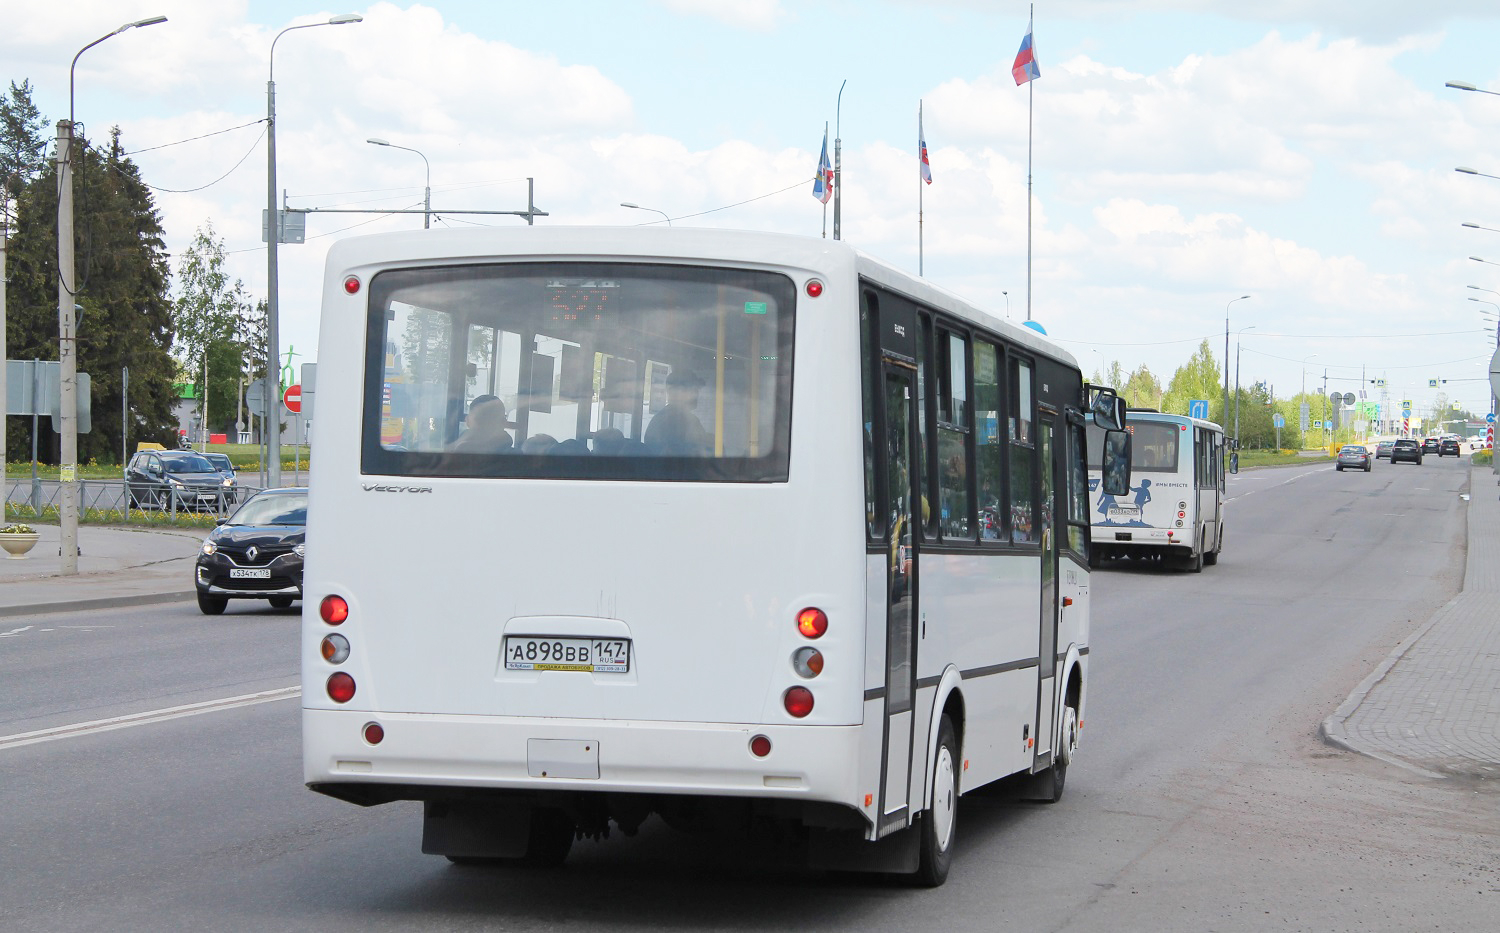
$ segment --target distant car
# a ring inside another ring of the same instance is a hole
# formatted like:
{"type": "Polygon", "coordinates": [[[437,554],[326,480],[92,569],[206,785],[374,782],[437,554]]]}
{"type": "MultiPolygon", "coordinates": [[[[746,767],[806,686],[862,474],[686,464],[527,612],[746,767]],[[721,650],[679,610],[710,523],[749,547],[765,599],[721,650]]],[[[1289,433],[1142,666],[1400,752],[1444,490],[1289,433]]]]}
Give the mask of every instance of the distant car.
{"type": "Polygon", "coordinates": [[[1439,456],[1447,456],[1451,454],[1456,457],[1461,455],[1461,450],[1459,442],[1456,438],[1445,438],[1440,441],[1438,450],[1439,456]]]}
{"type": "Polygon", "coordinates": [[[239,490],[237,484],[237,474],[232,462],[227,454],[210,452],[205,452],[199,455],[207,460],[225,477],[230,481],[226,486],[226,498],[229,503],[237,502],[239,497],[239,490]]]}
{"type": "Polygon", "coordinates": [[[1392,449],[1394,445],[1394,440],[1382,440],[1377,443],[1376,448],[1376,458],[1390,459],[1392,449]]]}
{"type": "Polygon", "coordinates": [[[191,451],[144,450],[138,452],[127,465],[124,480],[131,507],[189,510],[217,510],[233,501],[227,497],[234,491],[234,481],[225,477],[203,456],[191,451]]]}
{"type": "Polygon", "coordinates": [[[1344,445],[1339,451],[1336,461],[1336,471],[1342,471],[1347,468],[1360,468],[1367,472],[1371,471],[1374,458],[1366,447],[1362,445],[1344,445]]]}
{"type": "Polygon", "coordinates": [[[209,615],[223,614],[229,599],[267,599],[273,608],[287,608],[302,597],[303,566],[307,505],[307,489],[291,487],[264,490],[248,499],[230,518],[221,522],[203,542],[195,566],[195,582],[200,612],[209,615]]]}
{"type": "Polygon", "coordinates": [[[1423,438],[1421,445],[1421,449],[1424,455],[1430,453],[1439,453],[1440,441],[1436,436],[1423,438]]]}
{"type": "Polygon", "coordinates": [[[1399,461],[1408,460],[1420,465],[1423,457],[1423,451],[1421,443],[1414,439],[1399,439],[1394,442],[1391,453],[1391,460],[1393,464],[1399,461]]]}

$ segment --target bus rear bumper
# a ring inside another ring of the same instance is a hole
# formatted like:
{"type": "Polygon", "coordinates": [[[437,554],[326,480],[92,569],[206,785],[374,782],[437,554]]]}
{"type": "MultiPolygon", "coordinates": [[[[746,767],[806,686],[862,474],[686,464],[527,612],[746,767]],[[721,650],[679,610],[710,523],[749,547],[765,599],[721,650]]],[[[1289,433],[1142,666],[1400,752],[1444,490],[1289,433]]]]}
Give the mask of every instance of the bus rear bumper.
{"type": "Polygon", "coordinates": [[[874,808],[864,806],[866,793],[877,796],[878,787],[859,788],[861,726],[808,726],[397,714],[339,710],[302,710],[304,779],[313,789],[358,802],[430,798],[446,787],[538,792],[557,791],[796,799],[841,804],[871,817],[874,808]],[[764,758],[753,755],[749,744],[756,735],[769,738],[772,750],[764,758]],[[377,746],[364,739],[365,726],[378,722],[385,734],[377,746]],[[359,785],[369,785],[371,800],[360,800],[359,785]]]}

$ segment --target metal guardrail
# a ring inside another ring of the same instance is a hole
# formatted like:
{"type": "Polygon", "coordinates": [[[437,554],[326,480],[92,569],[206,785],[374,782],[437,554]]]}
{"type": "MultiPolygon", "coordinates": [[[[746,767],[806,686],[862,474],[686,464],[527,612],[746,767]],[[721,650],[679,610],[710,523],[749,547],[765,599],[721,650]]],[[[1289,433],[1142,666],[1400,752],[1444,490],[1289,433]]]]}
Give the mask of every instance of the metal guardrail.
{"type": "MultiPolygon", "coordinates": [[[[110,523],[152,525],[171,524],[207,524],[214,520],[227,517],[244,501],[260,491],[262,487],[240,486],[233,490],[218,489],[212,504],[187,503],[175,494],[167,496],[165,502],[150,504],[130,500],[123,480],[80,480],[80,518],[87,523],[110,523]]],[[[58,482],[28,482],[13,484],[6,495],[5,514],[8,519],[50,521],[59,519],[62,487],[58,482]]]]}

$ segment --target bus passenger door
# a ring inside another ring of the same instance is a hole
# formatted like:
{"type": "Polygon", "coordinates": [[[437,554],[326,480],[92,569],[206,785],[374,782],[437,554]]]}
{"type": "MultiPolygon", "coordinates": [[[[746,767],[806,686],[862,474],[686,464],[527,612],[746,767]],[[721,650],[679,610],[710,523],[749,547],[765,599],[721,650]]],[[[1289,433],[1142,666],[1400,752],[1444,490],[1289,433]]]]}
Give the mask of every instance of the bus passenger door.
{"type": "Polygon", "coordinates": [[[1041,498],[1038,508],[1041,528],[1041,570],[1039,660],[1039,675],[1034,753],[1032,772],[1038,772],[1051,766],[1057,707],[1057,691],[1056,662],[1059,615],[1057,577],[1058,557],[1057,529],[1065,526],[1065,520],[1059,523],[1057,487],[1058,462],[1055,453],[1063,446],[1056,415],[1042,410],[1038,420],[1038,437],[1040,458],[1041,498]]]}
{"type": "Polygon", "coordinates": [[[915,395],[911,370],[887,366],[884,378],[884,428],[882,449],[889,523],[886,630],[886,705],[884,747],[886,756],[881,788],[881,832],[906,825],[909,816],[916,661],[915,629],[917,586],[916,543],[920,535],[912,525],[922,519],[913,506],[913,431],[915,395]]]}

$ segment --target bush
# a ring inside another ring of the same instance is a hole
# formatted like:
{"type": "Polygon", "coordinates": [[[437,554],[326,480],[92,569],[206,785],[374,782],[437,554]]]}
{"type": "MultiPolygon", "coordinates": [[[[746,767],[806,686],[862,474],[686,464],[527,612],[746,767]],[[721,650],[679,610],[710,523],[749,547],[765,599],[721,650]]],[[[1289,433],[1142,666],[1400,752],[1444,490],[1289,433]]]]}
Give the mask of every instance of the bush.
{"type": "Polygon", "coordinates": [[[1493,464],[1493,449],[1482,449],[1474,452],[1472,458],[1472,463],[1477,466],[1487,466],[1493,464]]]}

